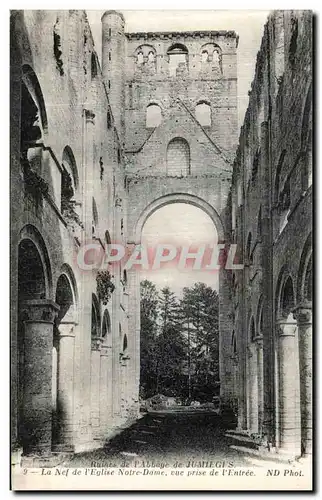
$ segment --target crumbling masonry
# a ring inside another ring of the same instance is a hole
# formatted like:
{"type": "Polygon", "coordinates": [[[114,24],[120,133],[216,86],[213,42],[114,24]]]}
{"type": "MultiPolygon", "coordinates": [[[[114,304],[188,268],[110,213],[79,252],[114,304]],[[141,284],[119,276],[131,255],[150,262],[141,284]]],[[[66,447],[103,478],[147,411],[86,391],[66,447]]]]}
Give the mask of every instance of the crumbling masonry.
{"type": "Polygon", "coordinates": [[[307,12],[275,12],[268,19],[258,59],[248,108],[238,144],[237,109],[237,58],[238,36],[233,31],[140,33],[126,33],[124,18],[120,12],[108,11],[102,16],[102,70],[99,63],[86,15],[83,11],[15,11],[11,13],[11,331],[12,380],[12,446],[18,455],[50,457],[54,453],[75,452],[102,446],[105,440],[138,417],[140,358],[139,277],[135,270],[126,272],[121,265],[106,272],[82,271],[76,261],[83,243],[93,241],[104,249],[108,243],[139,244],[145,220],[155,211],[166,204],[181,202],[198,206],[212,218],[220,243],[237,243],[244,270],[220,270],[220,362],[221,406],[223,414],[237,412],[239,429],[266,436],[273,446],[299,454],[311,452],[311,213],[311,76],[311,15],[307,12]]]}

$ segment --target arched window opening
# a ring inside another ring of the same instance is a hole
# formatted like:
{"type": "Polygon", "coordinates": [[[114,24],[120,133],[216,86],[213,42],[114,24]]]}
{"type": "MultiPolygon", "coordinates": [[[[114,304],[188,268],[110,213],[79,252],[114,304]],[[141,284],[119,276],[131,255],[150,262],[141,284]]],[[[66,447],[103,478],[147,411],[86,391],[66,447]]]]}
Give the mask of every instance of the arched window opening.
{"type": "MultiPolygon", "coordinates": [[[[48,126],[47,115],[43,95],[37,77],[32,69],[29,65],[23,65],[22,70],[22,92],[24,87],[30,95],[33,102],[32,111],[33,113],[35,105],[37,109],[37,119],[39,119],[37,125],[39,125],[42,134],[47,132],[48,126]]],[[[22,94],[21,101],[22,109],[24,105],[24,97],[22,94]]],[[[34,124],[35,118],[34,120],[30,125],[34,124]]],[[[27,104],[31,105],[30,100],[27,104]]],[[[31,118],[33,118],[32,112],[31,114],[31,118]]]]}
{"type": "Polygon", "coordinates": [[[255,182],[258,172],[260,162],[261,154],[261,150],[262,149],[258,148],[255,154],[253,159],[252,172],[251,176],[252,182],[255,182]]]}
{"type": "Polygon", "coordinates": [[[175,138],[170,141],[168,145],[167,152],[167,176],[185,176],[190,174],[190,150],[188,142],[184,139],[180,138],[175,138]]]}
{"type": "Polygon", "coordinates": [[[123,338],[123,345],[122,347],[123,353],[126,353],[128,347],[128,343],[127,336],[126,333],[123,338]]]}
{"type": "Polygon", "coordinates": [[[146,128],[153,128],[157,127],[161,124],[162,118],[162,114],[160,106],[156,104],[149,104],[146,110],[146,128]]]}
{"type": "Polygon", "coordinates": [[[283,317],[288,317],[288,316],[292,311],[295,306],[294,299],[294,294],[293,283],[291,277],[289,276],[286,280],[283,287],[281,295],[280,308],[280,312],[282,313],[283,317]]]}
{"type": "Polygon", "coordinates": [[[111,112],[109,111],[107,111],[107,129],[110,129],[112,125],[112,123],[111,112]]]}
{"type": "Polygon", "coordinates": [[[170,76],[178,76],[182,75],[186,73],[188,69],[188,49],[182,44],[177,43],[173,45],[169,48],[167,52],[169,63],[169,70],[170,76]]]}
{"type": "Polygon", "coordinates": [[[18,292],[19,300],[44,299],[46,295],[45,278],[42,261],[36,246],[31,240],[25,239],[19,244],[18,255],[18,292]]]}
{"type": "Polygon", "coordinates": [[[111,325],[109,312],[106,309],[103,316],[102,332],[102,336],[105,341],[107,341],[109,336],[111,333],[111,325]]]}
{"type": "Polygon", "coordinates": [[[101,336],[100,333],[100,327],[101,323],[100,318],[100,312],[99,303],[97,298],[94,293],[93,295],[92,293],[92,300],[91,321],[91,337],[94,338],[98,338],[101,336]]]}
{"type": "Polygon", "coordinates": [[[291,201],[290,190],[290,182],[289,178],[288,178],[280,195],[279,210],[280,217],[279,232],[281,233],[287,224],[288,221],[288,217],[290,213],[290,205],[291,201]]]}
{"type": "Polygon", "coordinates": [[[232,347],[233,355],[236,355],[237,353],[237,344],[235,332],[233,330],[232,339],[232,343],[231,341],[232,347]]]}
{"type": "Polygon", "coordinates": [[[292,33],[290,42],[289,53],[289,62],[292,70],[295,68],[295,64],[297,47],[298,33],[298,19],[294,17],[291,20],[291,31],[292,33]]]}
{"type": "Polygon", "coordinates": [[[260,207],[258,215],[257,224],[257,237],[260,241],[262,234],[262,211],[261,207],[260,207]]]}
{"type": "Polygon", "coordinates": [[[233,198],[231,205],[231,219],[232,231],[235,231],[236,227],[236,204],[234,199],[233,198]]]}
{"type": "Polygon", "coordinates": [[[56,302],[60,307],[56,321],[57,326],[63,319],[64,322],[69,321],[74,321],[74,312],[75,314],[74,307],[75,307],[73,294],[70,283],[66,275],[62,274],[59,278],[57,283],[56,298],[56,302]]]}
{"type": "Polygon", "coordinates": [[[200,125],[205,126],[211,126],[211,108],[209,104],[209,103],[203,101],[203,102],[198,103],[195,110],[196,116],[196,118],[200,124],[200,125]]]}
{"type": "Polygon", "coordinates": [[[246,246],[246,264],[250,266],[253,264],[252,247],[252,236],[250,232],[248,235],[246,246]]]}
{"type": "Polygon", "coordinates": [[[220,53],[218,49],[215,49],[213,52],[213,62],[214,64],[219,66],[220,60],[220,53]]]}
{"type": "Polygon", "coordinates": [[[307,266],[306,271],[304,283],[304,298],[309,301],[312,301],[312,256],[310,256],[307,266]]]}
{"type": "Polygon", "coordinates": [[[221,57],[219,49],[215,49],[213,52],[213,65],[218,68],[220,68],[220,63],[221,59],[220,59],[221,57]]]}
{"type": "Polygon", "coordinates": [[[69,220],[70,219],[74,218],[75,222],[77,220],[79,215],[77,211],[78,204],[77,203],[78,175],[75,159],[72,151],[70,147],[66,146],[64,149],[62,159],[61,198],[61,212],[63,216],[69,220]]]}
{"type": "Polygon", "coordinates": [[[20,140],[21,154],[22,159],[29,161],[29,159],[27,155],[28,149],[42,138],[42,132],[40,127],[39,114],[38,108],[26,86],[22,81],[21,90],[21,136],[20,140]]]}
{"type": "Polygon", "coordinates": [[[98,73],[96,58],[96,57],[95,53],[92,53],[91,56],[91,79],[97,78],[96,77],[98,73]]]}
{"type": "Polygon", "coordinates": [[[105,241],[107,245],[110,245],[111,243],[111,239],[109,231],[107,231],[109,230],[105,231],[105,241]]]}
{"type": "Polygon", "coordinates": [[[280,180],[282,168],[283,168],[284,160],[286,152],[287,151],[283,150],[280,156],[276,171],[274,187],[274,202],[275,206],[278,206],[279,202],[280,190],[280,180]]]}
{"type": "Polygon", "coordinates": [[[203,50],[201,56],[203,64],[204,63],[208,62],[208,52],[207,50],[203,50]]]}
{"type": "Polygon", "coordinates": [[[256,336],[256,332],[254,319],[252,316],[250,324],[250,341],[253,342],[255,340],[256,336]]]}
{"type": "Polygon", "coordinates": [[[143,52],[138,52],[137,57],[137,64],[141,65],[141,63],[142,65],[144,61],[144,57],[143,52]]]}
{"type": "Polygon", "coordinates": [[[220,47],[213,43],[208,43],[203,45],[201,49],[201,53],[202,69],[204,71],[210,71],[221,72],[221,51],[220,47]]]}
{"type": "Polygon", "coordinates": [[[155,59],[155,55],[154,55],[153,51],[150,51],[148,54],[148,62],[150,63],[154,63],[155,59]]]}
{"type": "Polygon", "coordinates": [[[98,212],[96,202],[94,198],[92,198],[92,234],[94,235],[96,231],[98,223],[98,212]]]}
{"type": "Polygon", "coordinates": [[[261,295],[258,306],[257,321],[257,326],[258,336],[261,337],[262,337],[263,333],[263,298],[261,295]]]}

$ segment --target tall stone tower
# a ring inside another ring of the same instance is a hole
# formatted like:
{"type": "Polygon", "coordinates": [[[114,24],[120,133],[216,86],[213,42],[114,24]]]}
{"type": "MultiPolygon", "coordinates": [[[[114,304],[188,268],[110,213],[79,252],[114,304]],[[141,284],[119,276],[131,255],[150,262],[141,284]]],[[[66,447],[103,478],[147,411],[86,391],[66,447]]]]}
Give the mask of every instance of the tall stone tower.
{"type": "Polygon", "coordinates": [[[125,87],[124,83],[125,79],[125,30],[124,32],[125,21],[122,14],[114,10],[110,10],[105,12],[101,19],[102,23],[102,70],[105,83],[117,130],[122,144],[124,139],[124,117],[125,87]]]}

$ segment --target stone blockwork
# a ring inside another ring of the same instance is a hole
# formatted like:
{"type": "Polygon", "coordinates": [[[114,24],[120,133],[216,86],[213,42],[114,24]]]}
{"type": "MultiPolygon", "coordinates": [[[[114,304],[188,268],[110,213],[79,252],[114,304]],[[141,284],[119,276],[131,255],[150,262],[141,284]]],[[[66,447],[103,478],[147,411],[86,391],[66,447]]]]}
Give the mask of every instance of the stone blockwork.
{"type": "Polygon", "coordinates": [[[231,358],[237,360],[235,382],[232,386],[238,408],[239,428],[261,436],[263,440],[282,451],[297,455],[312,453],[312,353],[311,349],[312,333],[311,305],[312,263],[312,16],[309,11],[276,11],[270,16],[265,28],[249,99],[249,104],[241,131],[234,167],[230,203],[232,239],[243,251],[240,257],[244,263],[244,271],[236,271],[233,276],[234,328],[231,334],[231,358]]]}
{"type": "Polygon", "coordinates": [[[23,453],[47,455],[54,451],[78,451],[100,446],[111,432],[138,414],[138,393],[127,382],[122,361],[124,338],[128,336],[127,360],[128,370],[134,369],[134,353],[130,352],[135,342],[127,329],[127,291],[122,269],[110,269],[114,290],[108,301],[102,300],[97,291],[96,271],[81,271],[77,260],[84,242],[92,241],[103,250],[107,242],[125,240],[127,221],[124,186],[125,170],[122,142],[116,127],[86,15],[83,11],[52,11],[12,11],[11,17],[11,302],[12,390],[12,449],[21,449],[23,453]],[[132,388],[134,397],[128,397],[132,388]],[[112,393],[119,395],[112,400],[112,393]]]}
{"type": "Polygon", "coordinates": [[[222,411],[233,412],[238,406],[238,425],[286,452],[310,454],[312,443],[312,413],[311,290],[312,254],[311,243],[312,119],[311,16],[309,12],[275,11],[268,20],[258,56],[249,105],[238,143],[237,130],[237,35],[230,31],[163,33],[126,33],[123,14],[109,10],[102,16],[102,70],[99,63],[86,15],[83,11],[12,11],[11,18],[11,302],[12,387],[12,446],[29,456],[78,451],[100,446],[111,433],[137,417],[140,368],[140,292],[138,272],[110,266],[107,273],[80,270],[78,261],[83,243],[92,242],[103,251],[108,243],[139,244],[144,221],[157,209],[169,203],[187,203],[203,209],[213,221],[220,242],[236,243],[243,270],[233,272],[221,269],[219,279],[220,311],[220,386],[222,411]]]}
{"type": "MultiPolygon", "coordinates": [[[[233,154],[237,146],[237,55],[238,37],[234,31],[186,32],[126,33],[123,15],[113,11],[107,11],[102,18],[103,32],[103,73],[108,90],[114,115],[119,114],[117,129],[123,141],[126,166],[127,233],[129,243],[140,244],[143,223],[153,212],[166,204],[180,202],[192,204],[206,211],[213,220],[220,241],[230,243],[226,225],[226,209],[231,182],[233,154]]],[[[230,349],[225,343],[232,328],[232,308],[229,300],[230,280],[229,272],[223,271],[219,279],[221,348],[225,350],[230,349]]],[[[132,273],[129,294],[129,328],[136,340],[136,359],[139,360],[139,341],[140,329],[138,276],[132,273]]],[[[223,406],[230,406],[231,395],[225,383],[232,371],[230,362],[225,365],[221,362],[221,394],[223,406]]],[[[140,369],[138,361],[136,378],[140,369]]]]}

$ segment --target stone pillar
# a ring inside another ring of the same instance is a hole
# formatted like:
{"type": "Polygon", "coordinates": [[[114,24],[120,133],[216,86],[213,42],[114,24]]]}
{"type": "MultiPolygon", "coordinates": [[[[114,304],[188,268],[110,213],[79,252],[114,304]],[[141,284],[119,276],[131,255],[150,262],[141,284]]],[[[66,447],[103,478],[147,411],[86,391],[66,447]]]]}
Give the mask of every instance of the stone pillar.
{"type": "MultiPolygon", "coordinates": [[[[91,431],[91,388],[90,384],[91,370],[91,316],[93,281],[94,277],[90,271],[81,272],[81,280],[78,287],[79,291],[79,334],[75,339],[75,370],[74,411],[75,415],[76,451],[82,451],[88,448],[92,440],[91,431]]],[[[82,244],[88,243],[92,238],[92,212],[93,178],[94,154],[93,149],[95,126],[95,115],[91,110],[83,109],[83,118],[82,167],[80,186],[82,207],[81,208],[81,219],[84,225],[84,229],[82,232],[82,244]]]]}
{"type": "Polygon", "coordinates": [[[249,415],[249,421],[248,428],[251,433],[258,433],[258,383],[257,362],[256,353],[253,345],[248,348],[248,386],[249,390],[248,393],[249,415]]]}
{"type": "Polygon", "coordinates": [[[288,318],[277,321],[278,343],[279,377],[279,401],[280,451],[295,455],[300,455],[300,430],[298,427],[297,389],[299,373],[296,363],[296,343],[297,325],[295,321],[288,318]]]}
{"type": "Polygon", "coordinates": [[[263,337],[256,337],[257,349],[257,371],[258,393],[258,431],[261,435],[263,430],[264,408],[264,377],[263,354],[263,337]]]}
{"type": "Polygon", "coordinates": [[[133,414],[135,413],[139,414],[139,396],[140,374],[140,284],[139,271],[136,269],[130,269],[128,272],[129,314],[128,328],[130,343],[130,350],[129,354],[131,358],[129,362],[130,363],[129,370],[129,378],[131,397],[131,402],[133,414]]]}
{"type": "Polygon", "coordinates": [[[102,338],[96,337],[92,338],[91,349],[91,381],[90,385],[91,395],[91,420],[92,434],[93,438],[98,438],[100,433],[100,365],[102,338]]]}
{"type": "Polygon", "coordinates": [[[102,345],[100,353],[100,388],[99,392],[100,406],[99,410],[100,414],[100,433],[103,438],[107,437],[108,431],[111,424],[112,414],[111,396],[112,386],[112,380],[110,375],[109,362],[111,359],[111,347],[106,345],[102,345]]]}
{"type": "Polygon", "coordinates": [[[310,303],[302,304],[297,307],[294,314],[297,320],[298,330],[299,356],[300,384],[300,398],[301,420],[301,430],[302,454],[305,456],[312,454],[312,307],[310,303]]]}
{"type": "Polygon", "coordinates": [[[129,387],[128,374],[128,367],[129,357],[125,355],[124,356],[120,358],[120,362],[121,384],[121,413],[122,419],[124,419],[128,418],[129,412],[129,400],[128,391],[129,387]]]}
{"type": "Polygon", "coordinates": [[[58,429],[57,448],[69,451],[73,449],[74,415],[74,359],[75,337],[75,322],[61,322],[58,327],[59,333],[58,362],[58,379],[57,402],[58,429]]]}
{"type": "Polygon", "coordinates": [[[24,301],[21,312],[24,323],[24,371],[23,412],[23,440],[25,453],[46,454],[51,453],[52,433],[52,360],[53,338],[53,323],[59,308],[52,300],[36,300],[24,301]]]}

